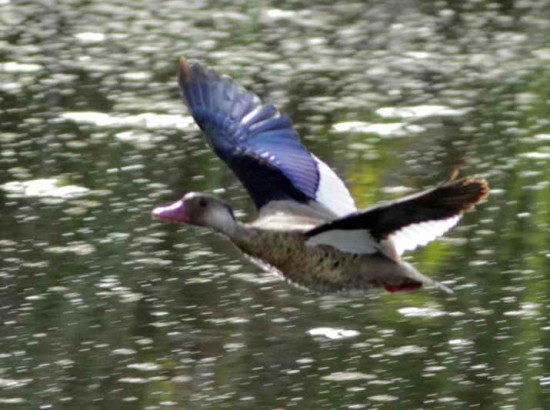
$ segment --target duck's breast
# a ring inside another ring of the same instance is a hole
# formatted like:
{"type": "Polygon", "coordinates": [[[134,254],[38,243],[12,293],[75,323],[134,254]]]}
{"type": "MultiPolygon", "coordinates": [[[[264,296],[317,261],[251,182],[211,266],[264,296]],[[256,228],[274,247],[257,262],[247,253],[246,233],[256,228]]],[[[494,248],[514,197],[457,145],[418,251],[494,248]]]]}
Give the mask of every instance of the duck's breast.
{"type": "Polygon", "coordinates": [[[256,229],[251,229],[251,234],[246,242],[237,243],[238,247],[247,255],[263,262],[261,266],[265,269],[279,274],[292,283],[320,292],[364,291],[374,287],[378,287],[390,285],[396,287],[413,282],[418,283],[419,279],[406,264],[396,262],[380,254],[367,255],[346,253],[327,245],[313,246],[307,246],[305,242],[305,236],[302,231],[283,231],[256,229]]]}
{"type": "Polygon", "coordinates": [[[286,280],[313,290],[325,292],[339,291],[351,287],[366,287],[366,283],[361,284],[357,276],[351,273],[358,268],[357,261],[360,255],[346,254],[328,246],[314,247],[308,247],[305,243],[305,237],[300,230],[290,231],[276,231],[255,229],[246,242],[236,243],[240,250],[250,257],[260,260],[282,275],[286,280]]]}

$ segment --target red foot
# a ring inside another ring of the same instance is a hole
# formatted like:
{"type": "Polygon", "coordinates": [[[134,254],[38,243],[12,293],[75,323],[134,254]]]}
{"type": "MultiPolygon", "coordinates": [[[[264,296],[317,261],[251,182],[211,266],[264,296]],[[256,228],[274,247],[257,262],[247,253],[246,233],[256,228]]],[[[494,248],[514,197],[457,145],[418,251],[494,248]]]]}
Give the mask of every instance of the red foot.
{"type": "Polygon", "coordinates": [[[422,283],[410,283],[401,285],[393,286],[395,285],[384,284],[384,288],[389,292],[393,293],[400,292],[404,292],[416,290],[421,288],[422,287],[422,283]]]}

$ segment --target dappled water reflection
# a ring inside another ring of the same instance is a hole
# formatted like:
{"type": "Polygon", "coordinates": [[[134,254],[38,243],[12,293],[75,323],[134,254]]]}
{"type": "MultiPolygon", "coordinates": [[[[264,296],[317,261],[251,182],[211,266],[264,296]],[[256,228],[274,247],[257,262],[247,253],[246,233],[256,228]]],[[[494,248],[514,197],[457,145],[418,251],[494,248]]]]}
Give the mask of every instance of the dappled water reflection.
{"type": "Polygon", "coordinates": [[[327,408],[542,408],[550,399],[550,239],[549,10],[545,1],[387,2],[287,3],[159,2],[86,2],[63,0],[54,4],[0,2],[0,15],[5,24],[0,43],[0,253],[0,403],[11,408],[327,408]],[[486,176],[492,187],[490,199],[468,215],[448,237],[412,254],[412,261],[424,273],[447,283],[457,292],[452,297],[430,289],[404,295],[375,293],[360,297],[311,295],[263,274],[242,259],[226,241],[207,232],[150,220],[150,208],[190,190],[208,190],[231,202],[244,220],[254,214],[245,192],[221,162],[208,150],[181,104],[174,79],[176,58],[181,55],[200,59],[235,78],[290,114],[309,148],[341,172],[360,206],[440,182],[455,163],[466,158],[465,173],[486,176]]]}

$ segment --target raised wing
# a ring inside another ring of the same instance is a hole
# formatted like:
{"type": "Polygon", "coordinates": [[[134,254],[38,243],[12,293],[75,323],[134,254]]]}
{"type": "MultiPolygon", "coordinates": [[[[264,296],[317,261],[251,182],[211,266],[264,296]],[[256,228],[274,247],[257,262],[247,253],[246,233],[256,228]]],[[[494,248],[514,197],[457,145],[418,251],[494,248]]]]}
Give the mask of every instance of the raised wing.
{"type": "Polygon", "coordinates": [[[489,189],[485,179],[465,178],[440,185],[435,188],[357,213],[322,225],[307,232],[307,244],[311,246],[324,244],[333,246],[343,251],[353,253],[370,253],[381,252],[397,260],[405,250],[411,250],[430,241],[443,234],[458,222],[462,213],[487,196],[489,189]]]}
{"type": "Polygon", "coordinates": [[[213,70],[204,67],[198,63],[185,61],[182,57],[179,67],[179,84],[184,101],[194,119],[203,132],[209,145],[216,153],[234,172],[246,188],[258,209],[273,201],[291,200],[306,204],[312,201],[326,209],[327,216],[336,217],[346,215],[356,210],[353,199],[342,181],[328,166],[315,157],[301,144],[298,133],[293,128],[289,117],[281,113],[272,105],[264,105],[256,95],[240,86],[229,77],[217,75],[213,70]]]}

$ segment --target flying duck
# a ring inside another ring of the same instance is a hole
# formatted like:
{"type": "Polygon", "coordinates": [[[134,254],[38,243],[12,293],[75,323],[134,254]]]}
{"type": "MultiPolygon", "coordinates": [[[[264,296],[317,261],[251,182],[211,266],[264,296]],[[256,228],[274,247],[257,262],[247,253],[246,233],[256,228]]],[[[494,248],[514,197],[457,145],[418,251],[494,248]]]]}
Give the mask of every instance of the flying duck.
{"type": "Polygon", "coordinates": [[[415,290],[426,284],[451,292],[447,287],[421,274],[410,264],[400,259],[403,252],[425,245],[456,225],[462,214],[488,195],[489,188],[485,180],[475,177],[452,179],[430,189],[389,202],[358,210],[347,188],[334,171],[304,147],[289,118],[270,104],[263,104],[257,95],[241,86],[229,77],[223,76],[197,62],[189,62],[182,58],[179,63],[178,81],[184,103],[205,137],[207,144],[231,169],[246,188],[258,211],[257,219],[245,224],[239,222],[228,205],[207,193],[190,192],[174,203],[157,207],[152,212],[154,217],[175,222],[207,227],[224,235],[252,260],[268,270],[276,272],[292,283],[320,292],[362,291],[377,287],[396,292],[415,290]]]}

